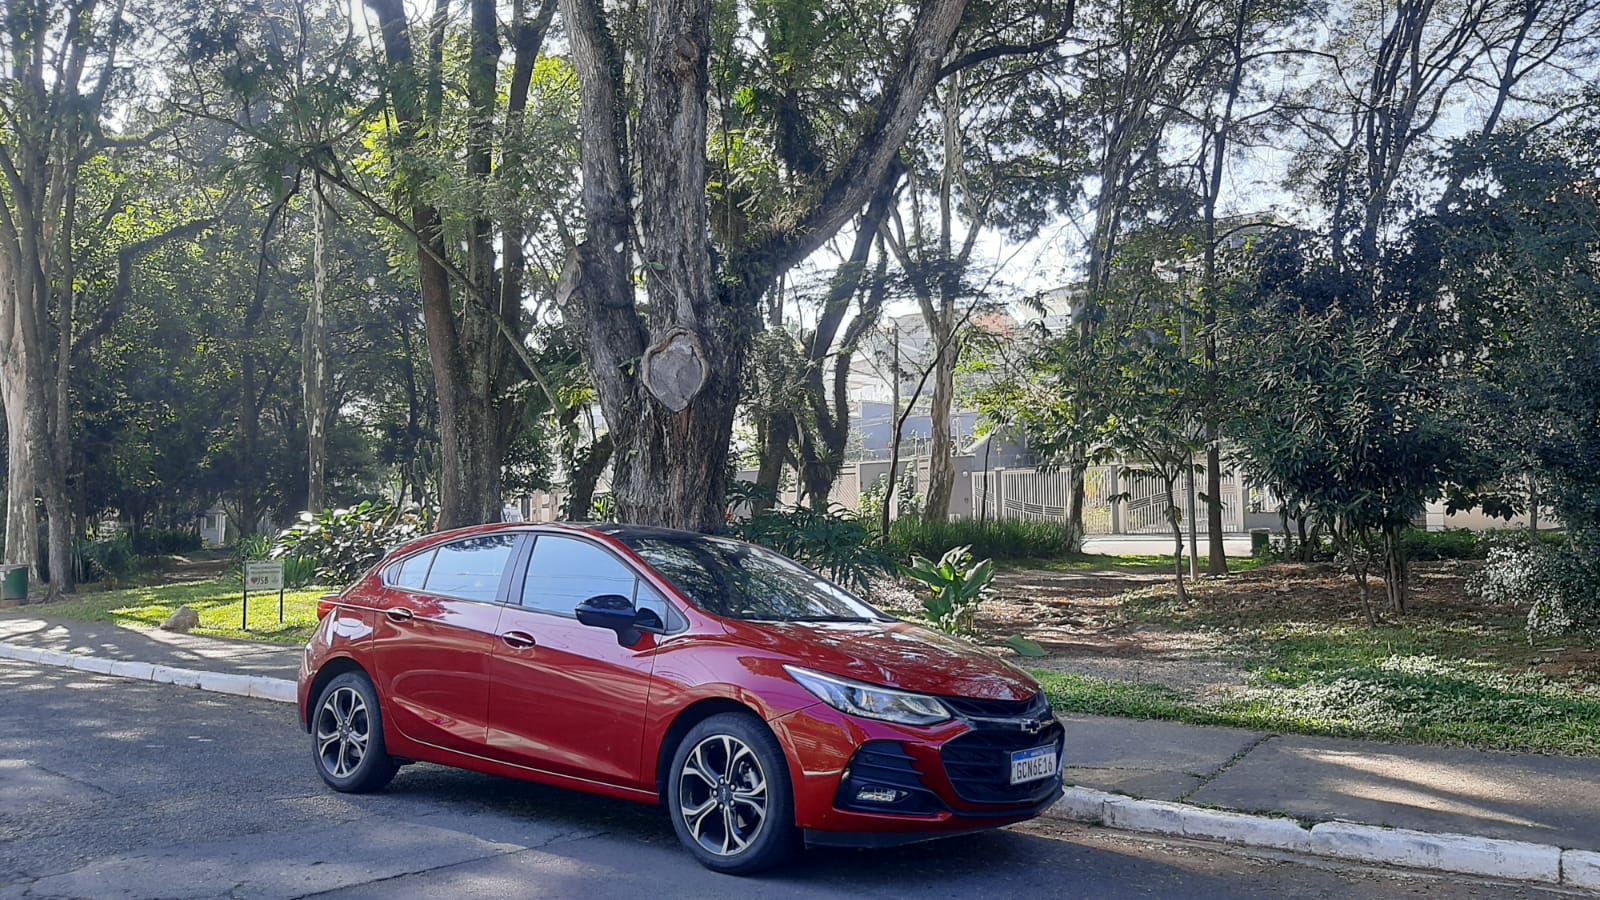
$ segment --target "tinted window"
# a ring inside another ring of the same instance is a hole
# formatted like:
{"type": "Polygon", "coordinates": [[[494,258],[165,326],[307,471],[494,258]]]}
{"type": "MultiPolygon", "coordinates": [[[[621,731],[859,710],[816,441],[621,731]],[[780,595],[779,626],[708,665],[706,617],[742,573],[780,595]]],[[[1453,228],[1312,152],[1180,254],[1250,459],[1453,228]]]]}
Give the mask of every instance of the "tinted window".
{"type": "Polygon", "coordinates": [[[388,569],[386,580],[391,586],[412,590],[421,590],[424,586],[427,574],[435,555],[432,549],[409,557],[388,569]]]}
{"type": "Polygon", "coordinates": [[[535,544],[529,565],[522,600],[524,606],[571,616],[576,607],[586,599],[603,594],[618,594],[633,600],[636,577],[631,571],[607,551],[581,540],[541,535],[535,544]]]}
{"type": "Polygon", "coordinates": [[[731,540],[704,536],[673,539],[620,536],[623,541],[700,608],[717,615],[756,620],[814,621],[867,621],[883,619],[883,615],[860,599],[783,556],[759,546],[731,540]]]}
{"type": "Polygon", "coordinates": [[[503,572],[512,555],[515,537],[508,535],[490,535],[457,541],[440,547],[426,580],[426,588],[429,592],[475,600],[492,601],[496,599],[503,572]]]}

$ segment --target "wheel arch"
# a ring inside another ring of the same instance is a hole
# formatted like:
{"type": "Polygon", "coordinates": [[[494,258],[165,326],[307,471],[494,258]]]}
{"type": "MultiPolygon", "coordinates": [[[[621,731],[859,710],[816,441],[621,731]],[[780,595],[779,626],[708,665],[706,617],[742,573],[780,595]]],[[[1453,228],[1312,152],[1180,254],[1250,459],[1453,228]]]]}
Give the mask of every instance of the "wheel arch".
{"type": "Polygon", "coordinates": [[[696,701],[679,712],[666,732],[658,750],[655,783],[658,801],[665,804],[667,783],[673,755],[688,732],[701,722],[716,715],[727,713],[745,714],[772,733],[771,727],[755,708],[740,701],[724,697],[713,697],[696,701]]]}
{"type": "Polygon", "coordinates": [[[327,684],[340,675],[350,672],[358,672],[372,680],[371,674],[359,663],[349,656],[339,656],[328,660],[318,671],[313,681],[308,695],[306,713],[302,726],[303,730],[309,733],[312,727],[311,720],[316,703],[327,684]]]}

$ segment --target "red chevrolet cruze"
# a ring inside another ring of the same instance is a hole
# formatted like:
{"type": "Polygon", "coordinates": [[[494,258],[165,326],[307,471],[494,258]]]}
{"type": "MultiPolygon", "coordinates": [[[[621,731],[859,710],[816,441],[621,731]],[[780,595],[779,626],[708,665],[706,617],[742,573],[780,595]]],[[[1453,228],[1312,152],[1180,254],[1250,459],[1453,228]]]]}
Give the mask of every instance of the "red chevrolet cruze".
{"type": "Polygon", "coordinates": [[[666,806],[683,844],[707,867],[745,874],[778,863],[802,843],[880,846],[1004,825],[1034,817],[1060,796],[1063,732],[1037,683],[1017,669],[962,643],[888,616],[787,558],[756,545],[707,535],[632,526],[490,525],[433,535],[400,548],[339,596],[325,598],[299,676],[299,709],[321,778],[338,791],[379,790],[408,761],[421,760],[666,806]]]}

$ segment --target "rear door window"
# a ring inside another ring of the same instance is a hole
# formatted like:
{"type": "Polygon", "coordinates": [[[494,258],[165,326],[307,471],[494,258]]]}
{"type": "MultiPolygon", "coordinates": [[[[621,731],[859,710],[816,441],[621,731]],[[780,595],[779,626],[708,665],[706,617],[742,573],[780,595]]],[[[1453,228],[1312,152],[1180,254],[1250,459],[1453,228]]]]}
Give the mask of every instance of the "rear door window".
{"type": "Polygon", "coordinates": [[[410,590],[423,590],[429,570],[435,556],[435,551],[431,549],[411,556],[389,567],[384,578],[390,586],[410,590]]]}
{"type": "Polygon", "coordinates": [[[515,549],[515,535],[499,534],[464,539],[440,546],[426,578],[425,589],[431,593],[473,600],[494,601],[498,598],[500,584],[515,549]]]}

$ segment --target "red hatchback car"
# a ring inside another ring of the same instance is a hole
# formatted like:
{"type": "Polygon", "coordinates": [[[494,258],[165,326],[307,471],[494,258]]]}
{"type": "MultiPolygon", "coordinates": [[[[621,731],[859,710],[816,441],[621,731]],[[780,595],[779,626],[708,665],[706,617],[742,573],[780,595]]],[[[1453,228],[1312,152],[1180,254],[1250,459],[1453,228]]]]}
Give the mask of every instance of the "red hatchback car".
{"type": "Polygon", "coordinates": [[[491,525],[432,535],[401,547],[339,596],[325,598],[299,676],[299,710],[321,778],[340,792],[379,790],[405,762],[420,760],[666,806],[680,840],[704,865],[721,872],[746,873],[774,865],[803,843],[881,846],[1005,825],[1034,817],[1061,795],[1062,728],[1038,684],[1022,671],[956,640],[892,618],[791,560],[759,546],[714,536],[635,526],[491,525]]]}

